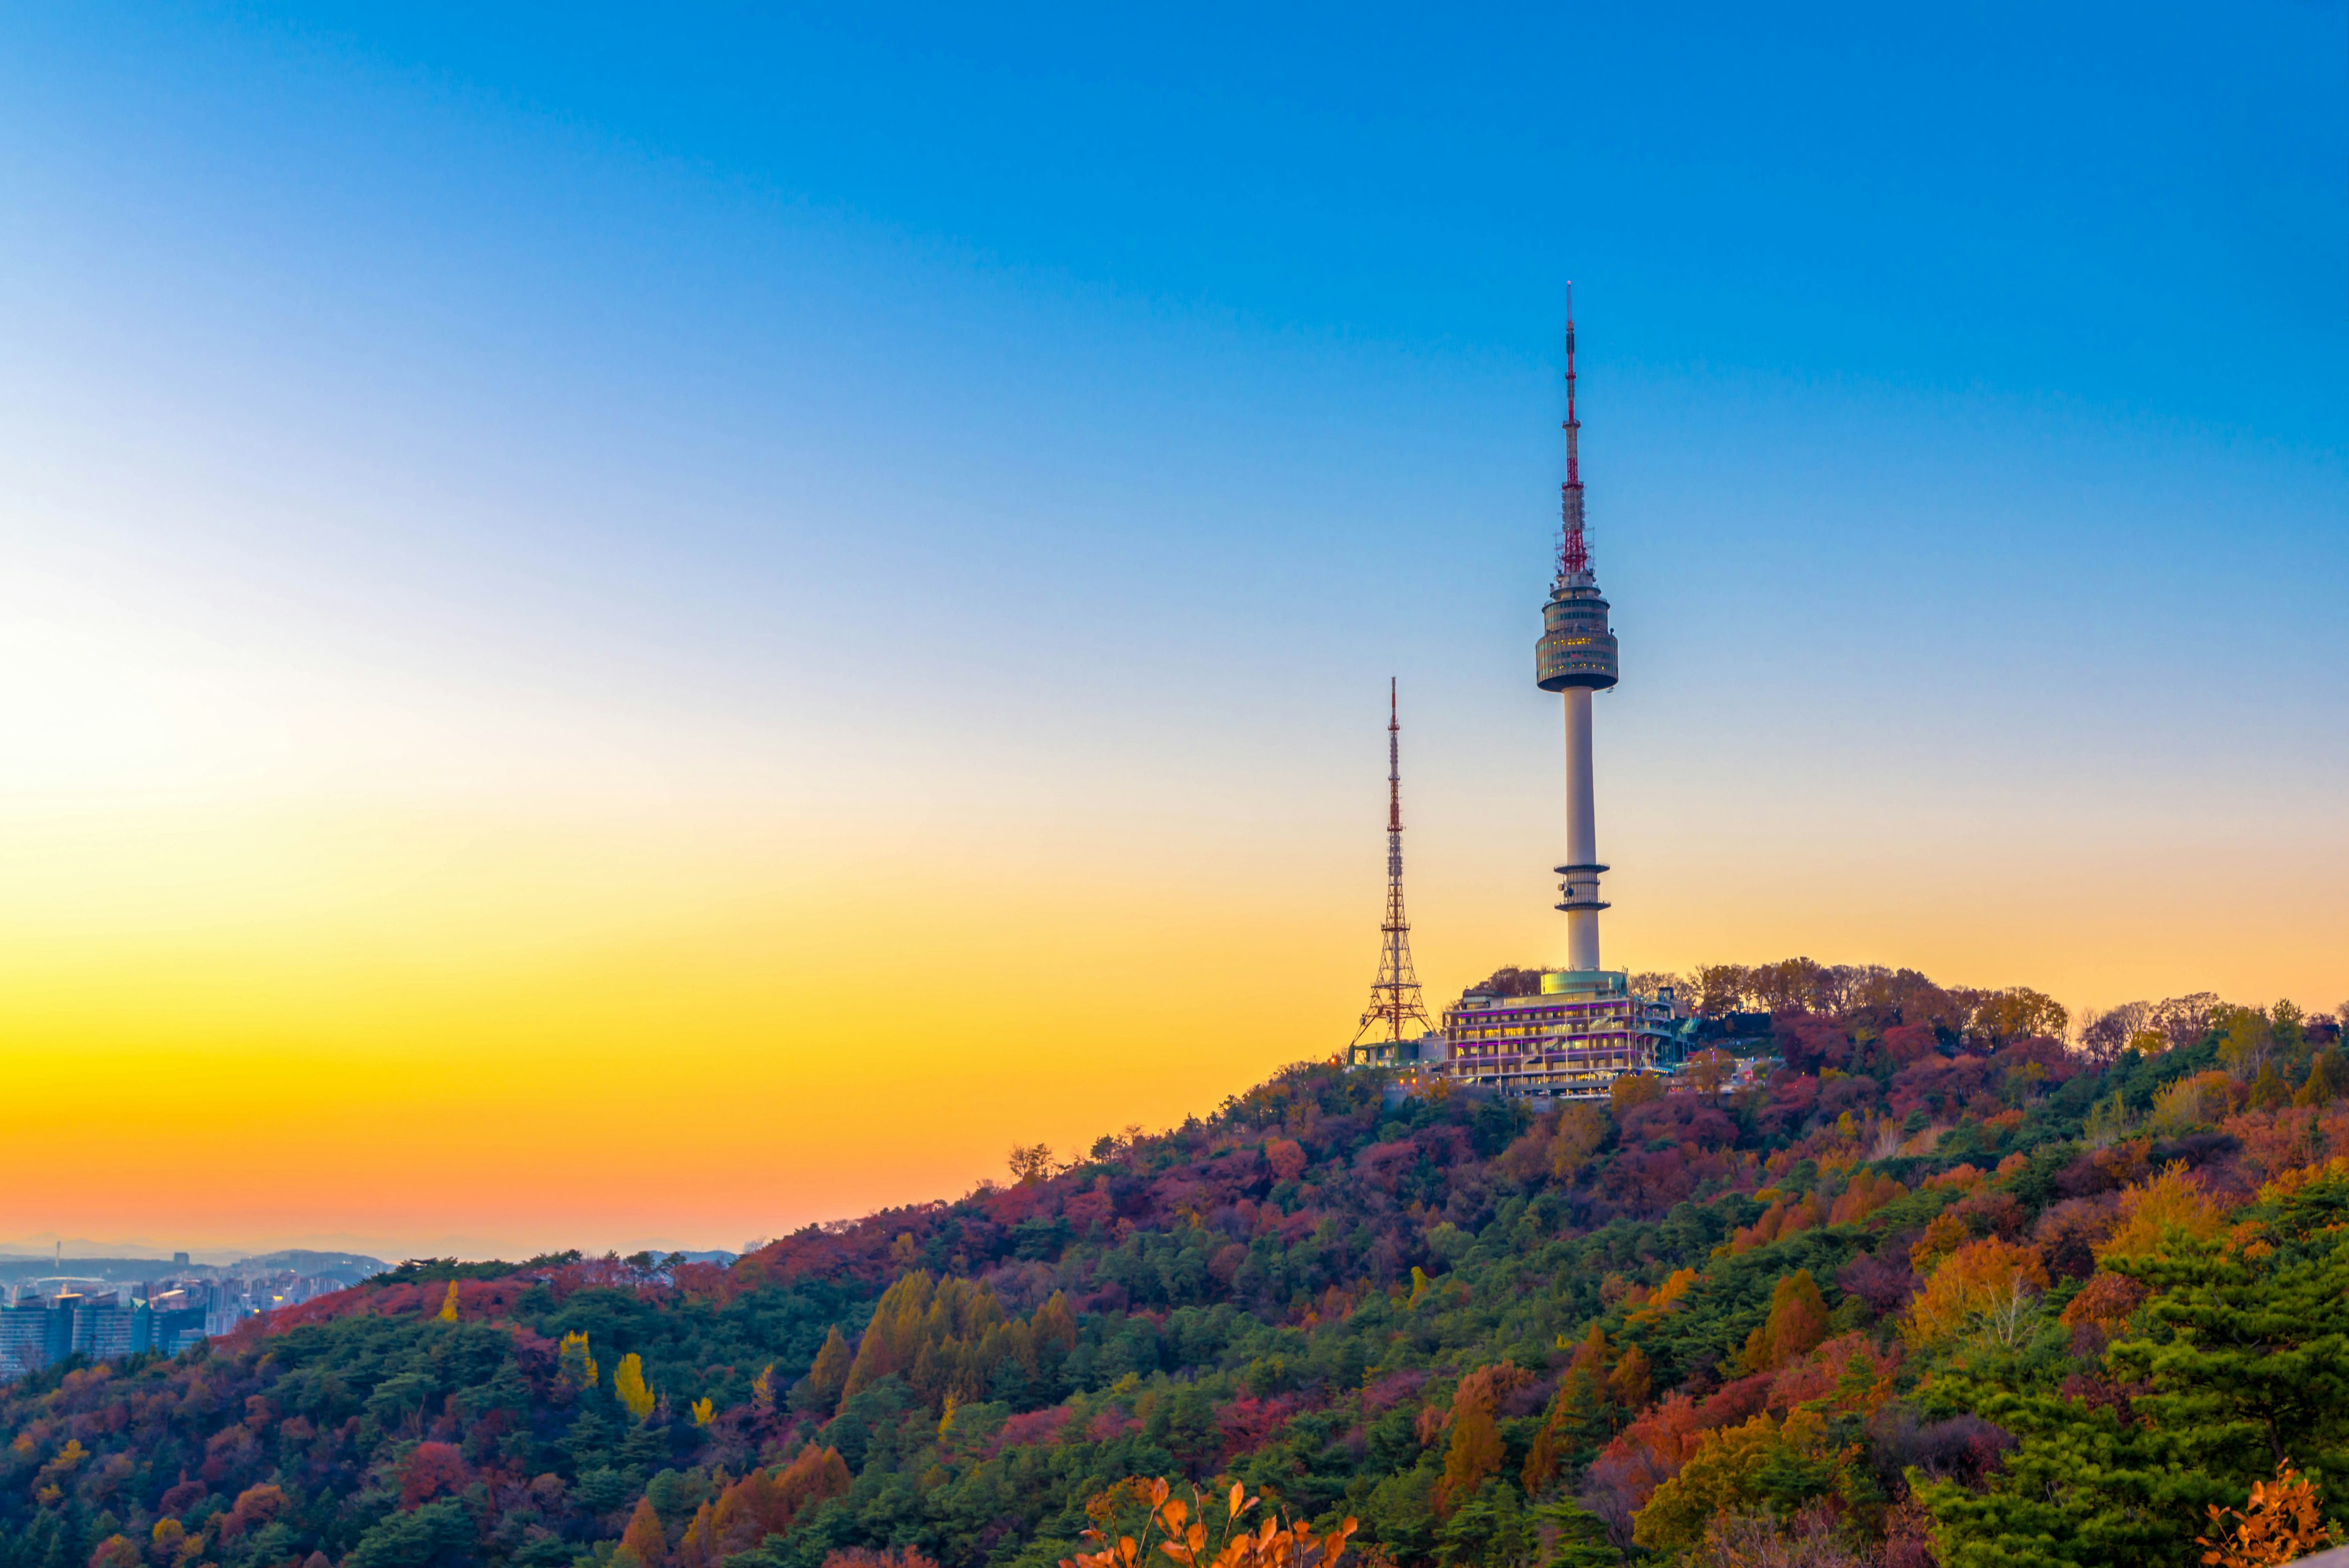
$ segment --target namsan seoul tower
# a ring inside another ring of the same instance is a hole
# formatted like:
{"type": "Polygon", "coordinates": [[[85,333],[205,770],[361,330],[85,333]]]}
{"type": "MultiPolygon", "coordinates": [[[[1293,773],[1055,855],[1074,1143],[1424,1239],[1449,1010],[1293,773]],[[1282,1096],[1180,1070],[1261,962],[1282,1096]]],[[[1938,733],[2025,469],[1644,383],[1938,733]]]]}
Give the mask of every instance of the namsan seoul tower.
{"type": "Polygon", "coordinates": [[[1536,993],[1504,974],[1467,990],[1443,1013],[1441,1075],[1506,1096],[1576,1100],[1606,1099],[1622,1076],[1667,1075],[1677,1071],[1695,1036],[1672,987],[1660,985],[1652,995],[1632,991],[1628,971],[1601,969],[1598,917],[1608,905],[1599,898],[1599,877],[1608,868],[1596,858],[1591,696],[1618,683],[1617,643],[1596,583],[1585,535],[1584,493],[1579,472],[1575,336],[1569,291],[1566,338],[1566,465],[1557,567],[1537,652],[1537,684],[1563,697],[1567,771],[1567,863],[1557,867],[1568,929],[1568,966],[1542,971],[1536,993]]]}
{"type": "Polygon", "coordinates": [[[1599,912],[1609,906],[1599,898],[1599,876],[1609,868],[1598,861],[1595,828],[1591,711],[1593,692],[1619,683],[1617,641],[1608,623],[1609,607],[1597,587],[1585,536],[1584,489],[1579,476],[1575,328],[1568,285],[1566,335],[1566,476],[1562,486],[1561,533],[1557,572],[1544,613],[1544,630],[1537,647],[1537,685],[1546,691],[1564,693],[1568,862],[1555,868],[1562,879],[1560,909],[1568,914],[1568,971],[1591,975],[1599,969],[1599,912]]]}

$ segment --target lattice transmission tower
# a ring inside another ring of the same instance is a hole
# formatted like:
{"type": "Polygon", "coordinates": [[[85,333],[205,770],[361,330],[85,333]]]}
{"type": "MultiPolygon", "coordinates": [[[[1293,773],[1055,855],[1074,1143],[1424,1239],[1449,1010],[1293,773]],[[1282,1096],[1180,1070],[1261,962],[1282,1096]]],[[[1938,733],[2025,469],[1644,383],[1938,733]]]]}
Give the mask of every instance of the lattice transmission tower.
{"type": "Polygon", "coordinates": [[[1411,954],[1403,893],[1399,757],[1399,722],[1395,682],[1391,677],[1390,754],[1390,815],[1388,826],[1388,888],[1385,918],[1381,926],[1381,956],[1370,1002],[1348,1052],[1354,1064],[1387,1064],[1405,1059],[1404,1046],[1434,1028],[1424,1008],[1411,954]],[[1406,1034],[1406,1025],[1416,1023],[1417,1032],[1406,1034]]]}

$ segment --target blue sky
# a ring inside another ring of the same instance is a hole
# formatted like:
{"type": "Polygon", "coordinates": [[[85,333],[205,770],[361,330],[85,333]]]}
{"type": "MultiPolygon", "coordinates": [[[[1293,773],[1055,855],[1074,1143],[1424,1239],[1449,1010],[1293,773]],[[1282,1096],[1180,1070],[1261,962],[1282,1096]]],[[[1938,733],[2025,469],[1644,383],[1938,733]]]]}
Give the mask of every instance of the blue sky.
{"type": "MultiPolygon", "coordinates": [[[[1661,967],[1803,950],[2106,1002],[2164,990],[2349,998],[2343,625],[2349,520],[2349,23],[2340,4],[2186,8],[1514,10],[1049,11],[202,6],[33,8],[0,20],[0,607],[12,618],[0,834],[64,887],[118,889],[73,919],[165,928],[139,877],[55,851],[64,821],[193,886],[221,823],[300,808],[464,815],[569,824],[586,847],[725,820],[792,871],[1099,890],[1005,937],[1043,951],[1071,918],[1160,943],[1170,903],[1228,897],[1287,935],[1188,963],[1198,1026],[1278,990],[1291,1012],[1216,1068],[1237,1085],[1319,1027],[1347,1033],[1374,958],[1386,678],[1401,677],[1422,968],[1444,989],[1557,943],[1543,888],[1558,835],[1556,714],[1529,680],[1559,473],[1558,327],[1569,277],[1580,316],[1592,545],[1623,639],[1624,686],[1600,708],[1600,844],[1613,865],[1610,961],[1661,967]]],[[[954,939],[919,919],[866,910],[839,939],[895,951],[954,939]]],[[[333,923],[377,895],[324,893],[278,919],[333,923]]],[[[25,893],[10,919],[55,924],[56,898],[25,893]]],[[[642,872],[666,909],[700,885],[642,872]]]]}

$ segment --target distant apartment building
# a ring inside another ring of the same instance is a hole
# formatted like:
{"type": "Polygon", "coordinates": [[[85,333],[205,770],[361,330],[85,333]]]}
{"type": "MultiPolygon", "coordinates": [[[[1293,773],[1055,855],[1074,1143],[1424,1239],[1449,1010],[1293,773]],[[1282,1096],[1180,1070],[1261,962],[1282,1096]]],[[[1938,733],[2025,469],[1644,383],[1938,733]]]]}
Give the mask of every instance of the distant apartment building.
{"type": "Polygon", "coordinates": [[[21,1294],[15,1303],[0,1308],[0,1380],[9,1380],[37,1370],[70,1354],[73,1323],[71,1311],[56,1311],[47,1300],[36,1294],[21,1294]]]}
{"type": "Polygon", "coordinates": [[[150,1352],[175,1356],[203,1340],[230,1333],[249,1317],[345,1288],[345,1282],[331,1274],[302,1274],[288,1269],[241,1278],[170,1277],[136,1285],[57,1275],[9,1288],[0,1308],[0,1383],[34,1372],[77,1354],[99,1362],[150,1352]]]}
{"type": "Polygon", "coordinates": [[[70,1348],[94,1361],[120,1358],[146,1348],[146,1309],[116,1291],[73,1299],[70,1348]]]}
{"type": "Polygon", "coordinates": [[[0,1382],[9,1381],[77,1355],[98,1362],[154,1351],[173,1356],[207,1338],[209,1315],[198,1284],[193,1292],[183,1288],[138,1300],[126,1292],[87,1293],[67,1291],[47,1298],[32,1291],[20,1292],[15,1303],[0,1308],[0,1382]]]}
{"type": "Polygon", "coordinates": [[[166,1299],[160,1299],[150,1305],[149,1323],[150,1348],[166,1356],[175,1356],[209,1337],[206,1329],[206,1314],[202,1306],[171,1306],[166,1299]]]}

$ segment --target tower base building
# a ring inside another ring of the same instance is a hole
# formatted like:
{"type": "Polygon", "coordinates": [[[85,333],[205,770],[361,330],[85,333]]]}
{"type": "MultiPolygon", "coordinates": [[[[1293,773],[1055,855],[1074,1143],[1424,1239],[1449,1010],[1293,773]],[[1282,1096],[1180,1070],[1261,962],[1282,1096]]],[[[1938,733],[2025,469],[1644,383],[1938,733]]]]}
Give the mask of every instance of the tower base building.
{"type": "Polygon", "coordinates": [[[1544,973],[1538,994],[1510,996],[1472,989],[1443,1014],[1443,1033],[1448,1049],[1444,1072],[1459,1085],[1480,1086],[1505,1096],[1579,1099],[1607,1098],[1616,1079],[1626,1075],[1668,1075],[1676,1071],[1686,1055],[1694,1023],[1669,986],[1654,996],[1633,993],[1624,971],[1571,970],[1544,973]]]}

